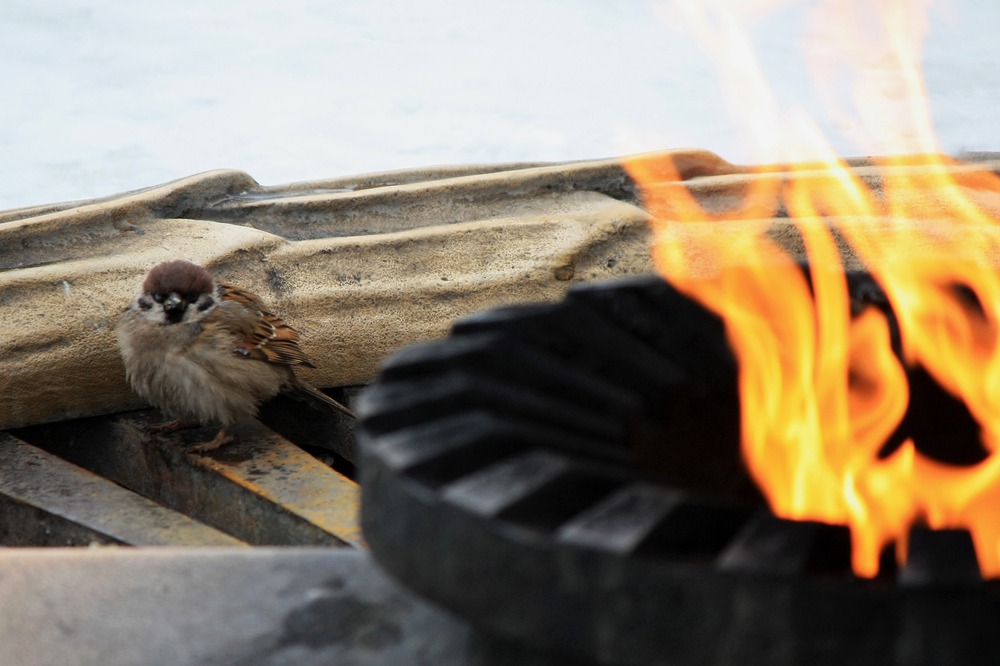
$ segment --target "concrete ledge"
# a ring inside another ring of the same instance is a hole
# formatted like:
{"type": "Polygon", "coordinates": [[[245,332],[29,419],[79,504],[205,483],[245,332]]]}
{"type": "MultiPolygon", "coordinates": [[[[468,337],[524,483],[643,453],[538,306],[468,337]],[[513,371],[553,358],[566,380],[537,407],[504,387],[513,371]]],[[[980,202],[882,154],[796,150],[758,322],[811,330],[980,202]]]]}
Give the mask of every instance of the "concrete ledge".
{"type": "Polygon", "coordinates": [[[0,616],[0,663],[28,666],[38,664],[172,664],[453,664],[484,663],[486,650],[463,623],[406,593],[377,569],[365,553],[328,548],[187,549],[171,548],[149,549],[105,548],[97,549],[0,549],[0,597],[8,602],[0,616]]]}

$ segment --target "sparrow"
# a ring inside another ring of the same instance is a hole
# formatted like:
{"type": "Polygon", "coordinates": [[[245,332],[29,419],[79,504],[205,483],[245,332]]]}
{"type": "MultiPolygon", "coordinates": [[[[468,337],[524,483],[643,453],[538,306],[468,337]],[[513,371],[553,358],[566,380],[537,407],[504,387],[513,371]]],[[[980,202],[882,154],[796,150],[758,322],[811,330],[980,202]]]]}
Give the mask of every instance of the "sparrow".
{"type": "Polygon", "coordinates": [[[298,378],[292,369],[296,366],[315,367],[299,346],[299,333],[267,308],[259,297],[232,284],[216,280],[205,268],[182,259],[158,264],[149,271],[134,301],[124,312],[117,329],[118,343],[128,382],[136,393],[174,420],[151,427],[154,431],[165,432],[202,425],[221,424],[214,438],[189,450],[200,452],[212,450],[232,440],[226,430],[239,420],[256,415],[260,403],[284,392],[322,411],[339,411],[354,417],[349,409],[298,378]]]}

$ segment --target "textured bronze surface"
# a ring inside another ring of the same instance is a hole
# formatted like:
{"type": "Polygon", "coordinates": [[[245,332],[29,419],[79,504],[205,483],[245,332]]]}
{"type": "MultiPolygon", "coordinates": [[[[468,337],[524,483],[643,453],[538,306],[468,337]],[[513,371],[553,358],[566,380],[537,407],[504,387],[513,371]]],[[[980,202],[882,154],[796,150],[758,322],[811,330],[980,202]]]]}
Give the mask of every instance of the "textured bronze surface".
{"type": "Polygon", "coordinates": [[[527,300],[555,300],[573,283],[650,272],[646,214],[631,202],[630,181],[616,160],[558,165],[514,165],[401,172],[263,188],[245,173],[221,170],[106,199],[0,212],[0,302],[6,315],[0,327],[0,429],[110,412],[142,405],[127,387],[115,342],[115,324],[151,266],[163,260],[181,258],[205,265],[219,277],[257,293],[303,334],[305,350],[319,367],[302,375],[310,383],[324,387],[365,383],[385,356],[410,342],[443,337],[453,319],[487,307],[527,300]]]}

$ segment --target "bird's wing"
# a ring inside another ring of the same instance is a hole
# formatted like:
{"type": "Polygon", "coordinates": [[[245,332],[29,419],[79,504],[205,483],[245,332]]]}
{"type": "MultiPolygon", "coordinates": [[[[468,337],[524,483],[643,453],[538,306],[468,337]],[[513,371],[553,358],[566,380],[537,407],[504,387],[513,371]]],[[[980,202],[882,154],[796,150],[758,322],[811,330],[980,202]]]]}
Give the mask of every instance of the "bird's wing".
{"type": "Polygon", "coordinates": [[[230,318],[231,324],[230,328],[238,340],[236,353],[249,358],[274,364],[315,366],[299,346],[299,333],[279,317],[267,310],[262,300],[254,294],[229,283],[219,282],[218,293],[221,301],[237,304],[246,309],[248,316],[230,318]]]}

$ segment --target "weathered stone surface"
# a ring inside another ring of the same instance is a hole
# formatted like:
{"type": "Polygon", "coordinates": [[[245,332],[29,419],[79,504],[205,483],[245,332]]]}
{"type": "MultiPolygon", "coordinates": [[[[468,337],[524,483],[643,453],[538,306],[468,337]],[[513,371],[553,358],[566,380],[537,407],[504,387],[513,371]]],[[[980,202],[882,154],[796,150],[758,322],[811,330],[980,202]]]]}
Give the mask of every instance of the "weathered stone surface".
{"type": "Polygon", "coordinates": [[[300,666],[337,664],[431,666],[564,666],[581,663],[565,655],[551,655],[479,633],[462,620],[414,596],[382,573],[365,552],[325,548],[199,548],[103,549],[0,549],[0,599],[17,600],[15,612],[0,613],[0,663],[22,666],[125,664],[300,666]]]}
{"type": "Polygon", "coordinates": [[[48,664],[171,664],[177,666],[215,664],[471,664],[471,633],[466,625],[404,592],[380,573],[363,553],[316,548],[260,549],[0,549],[0,598],[17,601],[17,611],[0,613],[0,663],[30,666],[48,664]]]}
{"type": "Polygon", "coordinates": [[[631,183],[616,160],[561,165],[504,165],[401,172],[267,188],[241,172],[218,171],[107,199],[0,212],[0,306],[6,315],[0,326],[0,429],[113,411],[141,404],[127,387],[115,342],[115,323],[150,267],[163,260],[182,257],[205,265],[217,275],[257,292],[304,335],[304,347],[320,368],[302,376],[320,387],[365,383],[383,357],[407,343],[443,336],[455,318],[488,307],[525,300],[554,300],[572,283],[651,272],[645,212],[631,203],[631,183]]]}
{"type": "MultiPolygon", "coordinates": [[[[549,165],[517,164],[409,170],[263,188],[245,173],[219,170],[117,197],[0,212],[0,359],[0,428],[116,411],[141,404],[126,386],[114,339],[114,326],[148,269],[160,260],[184,258],[204,264],[221,277],[256,291],[304,335],[304,347],[320,368],[303,372],[303,378],[322,387],[364,384],[384,357],[409,343],[442,337],[456,317],[514,302],[556,300],[573,283],[652,273],[648,216],[620,159],[549,165]]],[[[686,192],[711,212],[740,208],[747,192],[765,182],[779,192],[792,177],[828,178],[821,166],[769,167],[755,173],[704,151],[673,151],[679,182],[667,173],[643,195],[665,197],[686,192]]],[[[665,238],[683,242],[686,235],[727,234],[734,225],[751,225],[780,239],[792,252],[801,252],[801,241],[780,207],[762,220],[671,225],[665,238]]],[[[997,154],[966,155],[973,165],[951,164],[945,168],[985,212],[1000,217],[1000,199],[976,173],[1000,170],[997,154]]],[[[949,199],[934,186],[910,191],[929,229],[927,249],[953,230],[939,219],[949,199]]],[[[892,177],[926,170],[916,158],[886,168],[862,158],[848,161],[856,176],[879,195],[892,177]]],[[[694,258],[712,271],[712,256],[694,258]]]]}

